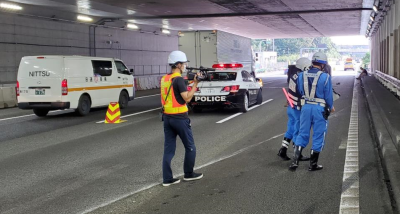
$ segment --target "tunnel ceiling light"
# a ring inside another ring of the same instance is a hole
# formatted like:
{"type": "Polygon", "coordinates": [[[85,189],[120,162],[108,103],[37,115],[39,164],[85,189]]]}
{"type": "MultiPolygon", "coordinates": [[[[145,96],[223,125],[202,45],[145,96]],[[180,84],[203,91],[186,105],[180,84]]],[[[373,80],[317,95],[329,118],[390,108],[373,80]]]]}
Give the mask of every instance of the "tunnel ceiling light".
{"type": "Polygon", "coordinates": [[[162,27],[166,29],[170,28],[169,27],[168,25],[163,25],[162,27]]]}
{"type": "Polygon", "coordinates": [[[377,12],[379,11],[378,7],[375,5],[374,4],[373,9],[376,13],[377,12]]]}
{"type": "Polygon", "coordinates": [[[77,19],[81,21],[90,22],[94,20],[90,17],[82,15],[78,15],[77,19]]]}
{"type": "Polygon", "coordinates": [[[132,29],[139,29],[139,27],[137,25],[133,24],[127,24],[127,28],[132,29]]]}
{"type": "Polygon", "coordinates": [[[371,15],[370,18],[371,21],[374,21],[375,19],[375,17],[371,15]]]}
{"type": "Polygon", "coordinates": [[[162,33],[166,34],[170,34],[171,32],[170,31],[166,29],[162,29],[162,33]]]}
{"type": "Polygon", "coordinates": [[[23,8],[21,6],[13,4],[5,3],[0,3],[0,8],[14,10],[22,10],[23,8]]]}

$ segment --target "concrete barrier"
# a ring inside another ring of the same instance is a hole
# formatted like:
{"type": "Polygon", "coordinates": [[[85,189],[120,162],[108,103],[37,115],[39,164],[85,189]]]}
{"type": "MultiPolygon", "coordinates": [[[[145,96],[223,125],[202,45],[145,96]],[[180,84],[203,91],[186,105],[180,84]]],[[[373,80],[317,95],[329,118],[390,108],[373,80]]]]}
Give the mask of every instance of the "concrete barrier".
{"type": "Polygon", "coordinates": [[[4,100],[2,90],[2,88],[0,88],[0,109],[3,109],[5,107],[4,104],[4,100]]]}
{"type": "Polygon", "coordinates": [[[141,77],[141,76],[139,77],[135,77],[135,86],[136,90],[140,91],[141,90],[146,90],[151,89],[160,88],[160,83],[162,76],[145,76],[141,77]]]}
{"type": "Polygon", "coordinates": [[[4,107],[7,108],[16,107],[17,105],[17,100],[16,91],[15,87],[1,87],[1,90],[3,98],[4,107]]]}

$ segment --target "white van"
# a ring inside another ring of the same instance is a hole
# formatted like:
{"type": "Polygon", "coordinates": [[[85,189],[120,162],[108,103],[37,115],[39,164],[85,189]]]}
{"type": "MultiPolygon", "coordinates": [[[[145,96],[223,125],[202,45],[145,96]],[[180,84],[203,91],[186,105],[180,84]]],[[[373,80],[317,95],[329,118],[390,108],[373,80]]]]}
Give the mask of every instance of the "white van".
{"type": "Polygon", "coordinates": [[[133,71],[128,69],[121,60],[110,58],[75,56],[29,56],[22,58],[18,71],[17,86],[18,105],[20,109],[32,109],[37,116],[42,117],[47,115],[50,110],[67,109],[75,109],[77,113],[83,116],[89,113],[91,107],[97,107],[106,106],[111,102],[119,102],[121,108],[127,108],[128,102],[134,99],[135,95],[133,71]]]}

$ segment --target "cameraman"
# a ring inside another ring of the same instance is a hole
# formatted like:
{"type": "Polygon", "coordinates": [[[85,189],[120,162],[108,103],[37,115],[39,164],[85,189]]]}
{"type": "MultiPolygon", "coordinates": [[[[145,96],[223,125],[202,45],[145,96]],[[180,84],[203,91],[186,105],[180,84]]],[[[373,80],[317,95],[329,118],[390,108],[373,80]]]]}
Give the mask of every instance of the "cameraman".
{"type": "Polygon", "coordinates": [[[194,172],[194,168],[196,155],[196,149],[191,128],[191,122],[188,116],[188,108],[186,103],[190,102],[193,97],[197,87],[198,81],[196,77],[194,79],[194,84],[191,91],[187,91],[187,87],[183,78],[182,77],[182,73],[186,72],[187,60],[186,54],[180,51],[174,51],[169,54],[168,63],[171,67],[172,71],[161,79],[161,98],[163,109],[164,135],[165,137],[163,163],[163,186],[168,186],[179,183],[181,179],[173,178],[171,166],[171,162],[175,154],[176,146],[176,140],[177,134],[181,139],[185,147],[184,170],[184,181],[191,181],[203,178],[203,174],[194,172]]]}

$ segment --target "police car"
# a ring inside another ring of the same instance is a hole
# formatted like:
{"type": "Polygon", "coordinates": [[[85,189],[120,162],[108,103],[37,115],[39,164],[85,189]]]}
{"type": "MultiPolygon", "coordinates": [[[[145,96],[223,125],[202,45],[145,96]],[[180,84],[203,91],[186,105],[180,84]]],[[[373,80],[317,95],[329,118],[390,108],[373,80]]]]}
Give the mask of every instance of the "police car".
{"type": "MultiPolygon", "coordinates": [[[[194,112],[200,112],[205,108],[225,107],[232,108],[237,108],[243,112],[247,112],[250,106],[256,104],[261,104],[263,100],[262,93],[262,80],[254,77],[251,74],[244,70],[242,64],[216,64],[212,66],[216,71],[209,71],[206,80],[200,82],[194,96],[189,104],[193,111],[194,112]]],[[[188,90],[191,90],[193,84],[189,84],[188,90]]]]}

